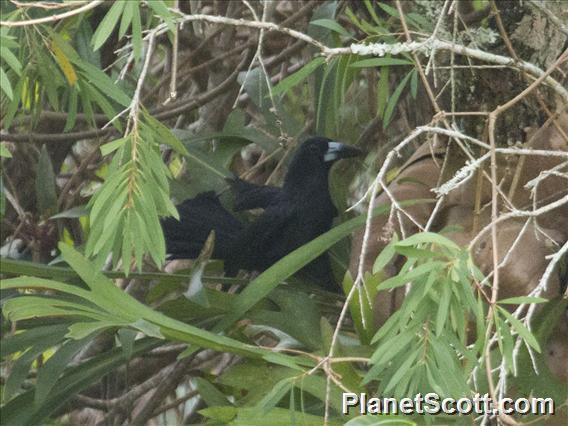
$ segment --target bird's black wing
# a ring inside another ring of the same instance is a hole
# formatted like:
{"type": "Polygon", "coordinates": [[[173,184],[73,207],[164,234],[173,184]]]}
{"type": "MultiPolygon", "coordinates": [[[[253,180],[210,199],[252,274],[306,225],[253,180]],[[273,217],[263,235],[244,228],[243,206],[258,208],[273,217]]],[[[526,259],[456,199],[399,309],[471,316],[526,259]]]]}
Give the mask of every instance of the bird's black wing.
{"type": "MultiPolygon", "coordinates": [[[[310,211],[295,203],[289,202],[281,197],[278,203],[270,205],[257,220],[244,229],[237,239],[228,261],[225,262],[225,269],[229,275],[233,275],[240,269],[262,271],[268,268],[285,256],[318,236],[323,230],[314,231],[319,227],[309,224],[310,211]]],[[[304,267],[300,272],[301,276],[331,291],[337,291],[338,289],[331,272],[331,266],[326,252],[304,267]]]]}
{"type": "Polygon", "coordinates": [[[226,259],[229,255],[234,239],[244,228],[241,222],[225,209],[214,192],[210,191],[198,195],[194,198],[185,201],[177,206],[180,220],[173,218],[166,218],[161,222],[166,242],[167,253],[173,258],[197,258],[210,232],[215,230],[215,242],[213,254],[213,258],[220,259],[226,259]]]}
{"type": "Polygon", "coordinates": [[[235,197],[234,206],[234,211],[241,211],[259,208],[266,209],[269,205],[274,203],[282,193],[282,189],[277,187],[271,186],[256,185],[235,177],[231,179],[227,179],[231,187],[231,190],[235,197]]]}
{"type": "Polygon", "coordinates": [[[293,228],[294,216],[290,206],[285,203],[270,206],[252,223],[243,230],[234,241],[229,260],[225,264],[226,273],[233,274],[240,269],[252,271],[263,271],[291,251],[285,239],[287,229],[293,228]]]}

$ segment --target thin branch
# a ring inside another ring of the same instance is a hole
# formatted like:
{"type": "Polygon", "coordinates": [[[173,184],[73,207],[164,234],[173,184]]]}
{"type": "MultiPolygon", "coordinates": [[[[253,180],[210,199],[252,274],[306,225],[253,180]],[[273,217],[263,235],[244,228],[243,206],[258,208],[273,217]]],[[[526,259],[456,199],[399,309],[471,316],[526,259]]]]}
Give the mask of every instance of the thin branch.
{"type": "MultiPolygon", "coordinates": [[[[103,3],[104,3],[104,0],[93,0],[93,1],[82,6],[76,9],[63,13],[30,20],[22,21],[0,21],[0,26],[13,27],[18,27],[34,25],[46,23],[53,22],[83,13],[89,10],[93,9],[103,3]]],[[[70,2],[69,6],[74,6],[74,4],[70,2]]]]}

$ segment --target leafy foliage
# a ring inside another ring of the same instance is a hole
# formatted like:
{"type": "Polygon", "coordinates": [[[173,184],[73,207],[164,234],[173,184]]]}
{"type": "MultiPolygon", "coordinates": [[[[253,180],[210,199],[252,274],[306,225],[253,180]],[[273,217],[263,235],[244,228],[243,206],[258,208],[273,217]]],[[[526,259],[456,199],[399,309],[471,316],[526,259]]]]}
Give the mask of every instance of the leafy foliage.
{"type": "MultiPolygon", "coordinates": [[[[422,84],[414,57],[407,53],[366,58],[350,53],[324,58],[310,46],[288,44],[285,56],[272,31],[264,31],[264,44],[253,59],[258,29],[239,26],[236,31],[196,20],[195,4],[175,11],[171,0],[103,2],[89,12],[37,25],[3,26],[0,30],[0,85],[3,134],[29,137],[0,145],[1,164],[8,167],[0,182],[2,218],[8,217],[10,244],[22,238],[28,246],[23,253],[1,249],[17,259],[2,258],[2,411],[5,424],[22,425],[68,421],[63,415],[98,402],[110,405],[99,413],[120,424],[128,420],[119,416],[157,400],[144,421],[164,413],[164,424],[180,422],[172,412],[197,409],[190,421],[244,424],[321,424],[327,412],[330,424],[422,424],[423,417],[341,415],[341,393],[346,390],[399,397],[434,391],[441,395],[459,397],[489,390],[484,370],[484,355],[489,352],[494,366],[502,360],[507,379],[521,395],[552,395],[556,401],[566,400],[566,388],[549,372],[543,350],[551,331],[543,326],[534,327],[510,313],[510,306],[545,304],[534,323],[555,323],[567,307],[565,301],[526,296],[501,300],[489,310],[482,276],[466,250],[439,234],[424,232],[388,244],[355,290],[354,277],[345,272],[350,261],[345,239],[367,219],[344,212],[354,188],[348,186],[356,170],[340,164],[332,171],[330,191],[342,215],[331,231],[293,252],[256,277],[221,278],[219,263],[210,258],[214,241],[210,241],[192,267],[171,273],[155,272],[167,259],[159,218],[178,215],[172,199],[179,201],[205,190],[225,191],[227,178],[235,173],[273,184],[278,181],[296,141],[309,132],[363,145],[372,152],[360,168],[372,170],[408,125],[407,111],[420,108],[417,101],[422,84]],[[297,282],[294,273],[329,249],[337,277],[343,277],[344,294],[353,293],[347,318],[336,336],[335,327],[346,299],[297,282]],[[373,302],[382,290],[406,291],[404,304],[379,330],[373,326],[373,302]],[[183,362],[190,378],[181,375],[148,398],[136,390],[164,377],[169,368],[148,361],[165,358],[173,368],[183,362]],[[397,256],[405,261],[398,274],[386,279],[385,267],[397,256]],[[18,163],[24,143],[33,147],[30,163],[18,163]],[[28,166],[33,171],[30,186],[16,172],[28,166]],[[109,377],[122,380],[107,401],[109,377]],[[154,52],[149,51],[149,37],[156,37],[154,52]],[[205,408],[192,404],[197,394],[205,408]],[[29,191],[34,201],[25,203],[29,191]]],[[[303,26],[301,31],[330,48],[373,42],[398,43],[404,30],[396,3],[365,0],[361,2],[312,2],[287,27],[303,26]]],[[[412,34],[432,34],[437,20],[426,14],[424,2],[408,2],[404,18],[412,34]]],[[[4,3],[0,5],[3,21],[16,22],[54,15],[59,11],[4,3]]],[[[212,2],[217,13],[250,19],[251,11],[246,4],[212,2]]],[[[429,416],[428,423],[451,423],[455,419],[429,416]]],[[[371,214],[387,215],[391,207],[382,205],[371,214]]],[[[274,16],[288,16],[277,6],[274,16]]],[[[424,202],[416,199],[401,206],[424,202]]]]}

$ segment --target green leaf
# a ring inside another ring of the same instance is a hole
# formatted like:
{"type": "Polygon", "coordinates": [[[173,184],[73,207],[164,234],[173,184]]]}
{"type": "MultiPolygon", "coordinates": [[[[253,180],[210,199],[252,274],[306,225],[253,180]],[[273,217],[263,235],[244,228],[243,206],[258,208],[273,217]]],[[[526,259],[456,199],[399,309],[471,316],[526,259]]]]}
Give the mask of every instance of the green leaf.
{"type": "Polygon", "coordinates": [[[172,15],[163,0],[155,0],[147,3],[152,9],[167,25],[170,32],[175,32],[175,26],[172,15]]]}
{"type": "Polygon", "coordinates": [[[387,105],[385,109],[383,120],[383,128],[386,128],[390,122],[392,115],[400,97],[403,91],[411,76],[412,71],[410,71],[398,85],[395,90],[389,98],[387,105]]]}
{"type": "Polygon", "coordinates": [[[74,127],[76,122],[77,109],[78,103],[78,97],[79,93],[77,87],[75,87],[70,90],[68,106],[67,114],[68,114],[65,125],[63,131],[64,133],[68,131],[74,127]]]}
{"type": "Polygon", "coordinates": [[[384,393],[388,394],[389,391],[394,388],[402,378],[412,367],[420,352],[419,351],[415,351],[409,354],[408,354],[406,359],[400,366],[392,376],[388,382],[385,388],[384,393]]]}
{"type": "Polygon", "coordinates": [[[438,261],[432,261],[430,262],[424,263],[406,272],[401,272],[397,275],[386,280],[380,283],[378,287],[379,290],[384,290],[399,287],[411,282],[420,277],[429,273],[434,270],[440,269],[444,267],[444,262],[438,261]]]}
{"type": "MultiPolygon", "coordinates": [[[[133,15],[133,9],[127,5],[126,6],[122,14],[122,16],[118,34],[118,39],[122,39],[128,29],[129,28],[132,21],[133,15]]],[[[149,2],[150,5],[153,2],[149,2]]]]}
{"type": "Polygon", "coordinates": [[[7,97],[11,100],[13,99],[13,93],[11,84],[7,75],[4,70],[4,69],[0,68],[0,87],[7,97]]]}
{"type": "Polygon", "coordinates": [[[109,121],[109,123],[112,119],[112,124],[119,132],[123,132],[121,120],[113,120],[116,117],[116,112],[112,105],[107,99],[96,87],[92,86],[90,91],[90,95],[94,101],[99,107],[104,114],[105,114],[109,121]]]}
{"type": "MultiPolygon", "coordinates": [[[[372,275],[367,272],[362,282],[362,286],[351,300],[349,307],[353,322],[360,340],[362,344],[367,344],[371,341],[374,331],[373,322],[373,305],[368,302],[367,295],[371,301],[375,300],[377,283],[380,278],[380,274],[372,275]],[[362,291],[361,295],[358,294],[362,291]]],[[[345,294],[349,294],[354,284],[354,281],[349,271],[346,270],[342,284],[342,287],[345,294]]]]}
{"type": "Polygon", "coordinates": [[[180,141],[172,132],[171,130],[164,125],[149,114],[144,109],[143,113],[145,121],[152,130],[156,132],[156,139],[162,143],[166,144],[170,146],[177,152],[182,155],[186,156],[189,154],[186,148],[180,141]]]}
{"type": "MultiPolygon", "coordinates": [[[[99,272],[92,263],[70,247],[60,243],[59,247],[65,260],[69,263],[92,290],[90,293],[80,289],[75,289],[75,291],[89,294],[83,297],[96,303],[111,314],[118,320],[127,322],[117,322],[106,326],[123,326],[133,323],[140,318],[159,327],[162,335],[167,339],[179,341],[222,352],[229,352],[253,358],[260,358],[268,354],[278,357],[284,361],[288,360],[293,363],[302,362],[299,358],[281,354],[275,354],[268,350],[251,346],[225,336],[219,335],[173,319],[166,316],[141,303],[121,290],[99,272]]],[[[53,283],[58,287],[72,287],[57,283],[53,283]]],[[[307,365],[314,365],[310,360],[307,365]]],[[[4,286],[4,280],[0,284],[4,286]]]]}
{"type": "Polygon", "coordinates": [[[88,211],[85,205],[81,205],[83,206],[77,206],[59,213],[52,216],[48,219],[70,218],[76,218],[83,217],[88,215],[88,211]]]}
{"type": "Polygon", "coordinates": [[[509,304],[518,305],[522,304],[543,303],[548,302],[548,300],[544,298],[540,297],[522,296],[518,296],[520,297],[514,297],[503,299],[499,301],[498,300],[498,304],[509,304]]]}
{"type": "Polygon", "coordinates": [[[94,50],[98,50],[111,35],[123,11],[124,7],[127,3],[136,3],[132,1],[126,2],[118,1],[113,3],[111,7],[97,28],[92,38],[91,42],[93,46],[94,50]]]}
{"type": "Polygon", "coordinates": [[[130,359],[133,353],[134,345],[136,339],[137,331],[127,328],[122,328],[117,331],[117,337],[120,343],[121,348],[122,348],[125,359],[130,359]]]}
{"type": "Polygon", "coordinates": [[[398,240],[398,235],[394,234],[392,241],[387,244],[379,254],[375,260],[374,265],[373,263],[372,273],[375,274],[380,271],[382,271],[385,266],[389,263],[396,254],[395,249],[395,245],[398,240]]]}
{"type": "Polygon", "coordinates": [[[441,253],[429,250],[421,249],[416,248],[411,246],[397,246],[396,251],[397,253],[408,258],[419,259],[428,259],[441,256],[441,253]]]}
{"type": "Polygon", "coordinates": [[[36,194],[38,205],[38,209],[40,213],[48,217],[57,211],[56,178],[48,151],[45,143],[41,148],[37,166],[37,177],[35,181],[36,187],[36,194]]]}
{"type": "Polygon", "coordinates": [[[444,281],[440,283],[441,291],[441,296],[439,301],[437,313],[436,318],[436,331],[435,329],[436,336],[440,336],[444,329],[448,317],[449,311],[450,300],[452,292],[452,287],[451,289],[452,282],[448,280],[444,280],[444,281]]]}
{"type": "Polygon", "coordinates": [[[12,158],[12,154],[8,149],[6,145],[6,143],[0,143],[0,157],[8,158],[12,158]]]}
{"type": "Polygon", "coordinates": [[[67,330],[67,325],[63,324],[58,324],[54,325],[40,325],[36,327],[23,330],[16,334],[3,336],[1,345],[0,346],[0,357],[5,358],[11,354],[18,352],[23,352],[36,343],[42,341],[50,336],[59,336],[58,341],[63,338],[67,330]]]}
{"type": "Polygon", "coordinates": [[[282,332],[305,345],[308,349],[315,350],[321,348],[321,341],[320,326],[321,312],[317,304],[312,298],[308,297],[302,292],[293,292],[281,290],[277,288],[269,295],[269,300],[278,306],[275,310],[271,309],[272,305],[264,309],[253,310],[249,315],[254,324],[264,325],[282,332]],[[294,317],[294,321],[289,320],[294,317]]]}
{"type": "Polygon", "coordinates": [[[278,382],[268,394],[258,403],[256,409],[265,414],[275,407],[285,395],[293,389],[294,383],[294,378],[287,378],[278,382]]]}
{"type": "Polygon", "coordinates": [[[137,59],[140,59],[142,55],[142,33],[140,11],[140,7],[139,2],[129,1],[126,7],[131,7],[133,16],[132,23],[132,41],[134,57],[137,59]]]}
{"type": "Polygon", "coordinates": [[[382,9],[388,14],[393,17],[394,17],[398,18],[399,16],[397,9],[389,5],[382,3],[376,3],[376,5],[380,7],[382,9]]]}
{"type": "Polygon", "coordinates": [[[497,326],[497,320],[496,325],[497,331],[502,339],[502,354],[505,360],[505,364],[509,372],[513,372],[514,368],[514,361],[513,357],[514,347],[514,343],[513,338],[511,334],[510,328],[504,322],[500,322],[499,326],[497,326]]]}
{"type": "Polygon", "coordinates": [[[411,96],[415,99],[416,99],[418,86],[418,73],[415,69],[414,71],[413,69],[410,84],[410,88],[411,96]]]}
{"type": "Polygon", "coordinates": [[[70,340],[64,343],[47,361],[38,371],[37,382],[34,397],[34,404],[39,405],[44,402],[55,385],[60,376],[78,352],[83,349],[90,339],[90,337],[79,340],[70,340]]]}
{"type": "MultiPolygon", "coordinates": [[[[94,383],[98,382],[102,376],[114,370],[126,361],[122,355],[121,350],[117,348],[87,361],[78,366],[69,368],[57,382],[42,404],[34,406],[34,391],[30,390],[12,400],[2,407],[2,423],[11,426],[21,426],[47,424],[48,417],[71,398],[94,383]]],[[[139,356],[158,345],[154,340],[146,339],[135,344],[133,355],[139,356]]]]}
{"type": "Polygon", "coordinates": [[[408,60],[388,57],[382,57],[380,58],[373,58],[365,59],[352,63],[350,67],[360,68],[365,67],[390,66],[407,65],[413,65],[413,62],[408,60]]]}
{"type": "Polygon", "coordinates": [[[230,172],[222,166],[215,164],[207,154],[199,148],[188,146],[188,152],[187,154],[188,160],[204,168],[215,175],[223,179],[232,176],[230,172]]]}
{"type": "Polygon", "coordinates": [[[158,326],[143,319],[139,319],[131,324],[132,327],[140,331],[150,337],[154,337],[160,339],[164,339],[164,337],[160,331],[160,329],[158,326]]]}
{"type": "Polygon", "coordinates": [[[523,323],[512,315],[506,310],[498,306],[499,312],[505,316],[513,328],[524,341],[524,342],[530,346],[536,351],[540,353],[541,349],[539,344],[535,337],[526,327],[523,323]]]}
{"type": "Polygon", "coordinates": [[[22,75],[21,74],[22,68],[21,64],[14,54],[5,46],[0,46],[0,58],[7,63],[18,76],[22,75]]]}
{"type": "Polygon", "coordinates": [[[212,384],[208,381],[200,377],[198,377],[193,380],[195,380],[195,384],[200,395],[206,403],[208,407],[223,406],[230,406],[231,404],[225,395],[212,384]]]}
{"type": "Polygon", "coordinates": [[[288,91],[292,88],[296,86],[304,80],[318,68],[325,63],[325,58],[321,57],[316,57],[311,61],[300,69],[294,73],[290,75],[278,83],[272,90],[273,95],[275,96],[279,95],[288,91]]]}
{"type": "Polygon", "coordinates": [[[340,24],[338,22],[331,19],[317,19],[310,22],[310,25],[314,25],[329,29],[330,30],[340,34],[349,38],[354,36],[350,33],[340,24]]]}
{"type": "Polygon", "coordinates": [[[120,138],[108,143],[104,144],[100,147],[101,155],[105,156],[114,151],[118,149],[124,145],[128,139],[128,137],[124,137],[126,138],[120,138]]]}
{"type": "Polygon", "coordinates": [[[415,246],[419,244],[435,244],[455,250],[460,250],[460,247],[455,243],[449,239],[437,233],[429,232],[420,232],[409,237],[396,243],[396,246],[415,246]]]}
{"type": "MultiPolygon", "coordinates": [[[[106,96],[111,98],[121,105],[125,107],[130,104],[130,99],[118,85],[107,75],[100,69],[85,61],[81,61],[75,64],[81,69],[86,81],[96,87],[106,96]]],[[[82,85],[82,90],[85,90],[86,85],[82,85]]]]}
{"type": "MultiPolygon", "coordinates": [[[[383,341],[379,346],[371,358],[371,363],[379,365],[387,363],[404,349],[406,349],[413,339],[417,337],[413,331],[407,331],[393,337],[393,338],[388,341],[383,341]]],[[[373,343],[377,343],[374,339],[373,343]]]]}
{"type": "Polygon", "coordinates": [[[386,107],[388,101],[390,90],[389,76],[390,72],[390,67],[382,67],[380,70],[379,80],[377,84],[377,117],[384,117],[384,111],[386,107]]]}
{"type": "MultiPolygon", "coordinates": [[[[41,340],[35,341],[29,349],[19,356],[12,367],[11,366],[10,374],[4,386],[2,398],[4,402],[9,401],[19,390],[21,385],[26,378],[34,360],[44,352],[58,343],[62,340],[64,331],[63,330],[59,330],[53,334],[47,335],[42,335],[41,340]]],[[[4,405],[3,410],[2,423],[6,425],[4,416],[6,407],[4,405]]]]}

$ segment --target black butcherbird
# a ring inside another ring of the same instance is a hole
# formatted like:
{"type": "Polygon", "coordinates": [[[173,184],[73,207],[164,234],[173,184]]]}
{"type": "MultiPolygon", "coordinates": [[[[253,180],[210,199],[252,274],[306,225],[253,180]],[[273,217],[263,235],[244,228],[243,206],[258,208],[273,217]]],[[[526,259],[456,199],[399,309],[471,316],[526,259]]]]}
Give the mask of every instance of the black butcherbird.
{"type": "MultiPolygon", "coordinates": [[[[328,186],[329,171],[333,163],[339,159],[361,155],[359,149],[322,137],[312,137],[303,142],[292,157],[282,188],[252,184],[237,178],[231,181],[231,188],[235,196],[234,211],[240,211],[261,208],[265,211],[251,224],[244,224],[223,207],[214,192],[206,192],[184,202],[178,206],[180,221],[170,217],[162,221],[168,254],[175,258],[194,258],[198,256],[211,230],[215,230],[215,243],[212,258],[224,260],[225,273],[234,275],[241,269],[251,271],[263,271],[291,252],[329,230],[337,213],[330,196],[328,186]]],[[[336,291],[327,253],[305,266],[299,273],[305,277],[332,291],[336,291]]]]}

